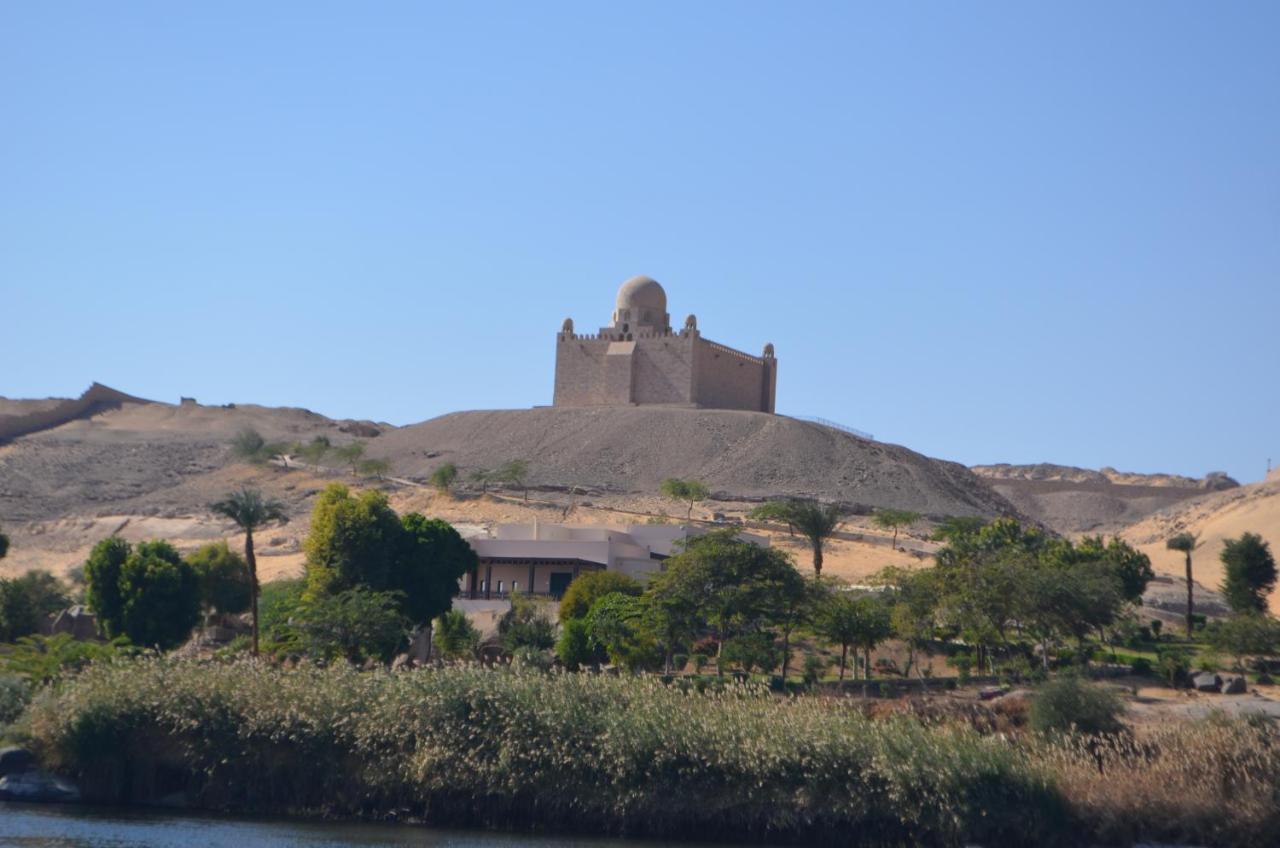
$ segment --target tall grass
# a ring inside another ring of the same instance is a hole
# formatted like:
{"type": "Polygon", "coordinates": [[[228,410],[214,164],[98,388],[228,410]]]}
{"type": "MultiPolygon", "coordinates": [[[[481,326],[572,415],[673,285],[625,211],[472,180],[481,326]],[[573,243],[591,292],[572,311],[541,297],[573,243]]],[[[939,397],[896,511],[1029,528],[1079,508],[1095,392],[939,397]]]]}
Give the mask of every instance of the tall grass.
{"type": "Polygon", "coordinates": [[[107,801],[146,800],[181,791],[190,803],[213,809],[377,816],[413,816],[437,823],[562,829],[640,835],[846,843],[855,833],[861,844],[1055,844],[1067,830],[1066,808],[1043,774],[1016,745],[966,728],[927,727],[908,719],[878,722],[819,699],[780,701],[753,687],[700,695],[650,680],[567,674],[540,675],[467,668],[391,673],[301,667],[289,670],[249,662],[221,663],[138,658],[96,666],[40,695],[26,713],[27,730],[46,763],[80,779],[87,794],[107,801]]]}
{"type": "Polygon", "coordinates": [[[1280,830],[1280,733],[1269,723],[1214,720],[1110,737],[986,734],[939,717],[871,719],[839,702],[813,698],[782,700],[747,686],[702,695],[649,679],[499,671],[468,667],[393,673],[142,657],[99,664],[37,695],[21,723],[46,763],[80,779],[87,795],[106,801],[151,800],[179,792],[193,805],[220,810],[411,818],[438,823],[674,837],[870,845],[979,843],[987,845],[1128,844],[1139,838],[1228,846],[1268,844],[1280,830]]]}

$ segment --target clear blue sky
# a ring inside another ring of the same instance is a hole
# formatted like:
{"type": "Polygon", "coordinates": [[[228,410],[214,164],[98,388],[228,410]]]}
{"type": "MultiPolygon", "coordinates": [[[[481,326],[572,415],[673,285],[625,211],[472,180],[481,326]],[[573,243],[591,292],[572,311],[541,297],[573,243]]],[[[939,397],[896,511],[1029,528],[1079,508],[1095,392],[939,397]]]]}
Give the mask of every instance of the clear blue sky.
{"type": "Polygon", "coordinates": [[[75,395],[95,380],[153,399],[254,402],[406,424],[456,409],[522,407],[551,402],[555,332],[566,315],[588,329],[606,323],[620,281],[643,272],[666,285],[674,322],[693,311],[707,337],[753,352],[772,340],[780,357],[779,412],[832,418],[926,453],[967,463],[1040,461],[1257,479],[1280,449],[1280,4],[1127,3],[1015,4],[729,3],[27,3],[0,7],[0,395],[75,395]]]}

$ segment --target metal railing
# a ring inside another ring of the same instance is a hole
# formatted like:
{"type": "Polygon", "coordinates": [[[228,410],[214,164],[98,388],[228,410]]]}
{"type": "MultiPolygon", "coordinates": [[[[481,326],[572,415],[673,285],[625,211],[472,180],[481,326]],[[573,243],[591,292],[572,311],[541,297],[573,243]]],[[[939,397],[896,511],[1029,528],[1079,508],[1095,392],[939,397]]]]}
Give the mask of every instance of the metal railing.
{"type": "Polygon", "coordinates": [[[859,438],[869,441],[875,440],[873,435],[864,431],[827,419],[815,416],[792,416],[798,419],[814,423],[844,432],[859,438]]]}

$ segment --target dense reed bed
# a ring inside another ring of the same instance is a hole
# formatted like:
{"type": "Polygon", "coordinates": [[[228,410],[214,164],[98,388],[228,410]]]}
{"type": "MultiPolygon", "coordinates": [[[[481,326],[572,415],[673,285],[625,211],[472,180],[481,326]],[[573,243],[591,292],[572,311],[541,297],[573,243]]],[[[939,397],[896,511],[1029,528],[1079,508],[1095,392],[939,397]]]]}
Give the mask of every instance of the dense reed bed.
{"type": "Polygon", "coordinates": [[[925,724],[907,717],[875,721],[842,704],[815,698],[778,699],[750,686],[701,695],[655,680],[588,675],[520,673],[471,667],[398,673],[140,658],[96,666],[38,695],[21,725],[46,763],[79,779],[89,796],[112,801],[153,801],[169,795],[208,809],[419,819],[435,823],[673,837],[850,844],[1029,845],[1078,844],[1082,838],[1122,839],[1141,831],[1232,846],[1275,827],[1280,765],[1275,729],[1221,722],[1192,731],[1172,729],[1143,744],[1057,745],[979,732],[964,724],[925,724]],[[1194,755],[1201,737],[1219,753],[1194,755]],[[1200,793],[1189,814],[1180,792],[1200,793]]]}

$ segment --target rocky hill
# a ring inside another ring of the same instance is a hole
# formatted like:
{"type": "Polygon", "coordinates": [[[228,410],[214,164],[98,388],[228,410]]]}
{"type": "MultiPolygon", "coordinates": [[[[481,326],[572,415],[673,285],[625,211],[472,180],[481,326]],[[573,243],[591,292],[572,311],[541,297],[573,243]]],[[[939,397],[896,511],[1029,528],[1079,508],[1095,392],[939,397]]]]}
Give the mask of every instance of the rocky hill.
{"type": "Polygon", "coordinates": [[[1112,468],[1097,470],[1050,464],[1019,465],[995,464],[975,466],[971,469],[1025,514],[1061,533],[1114,532],[1159,511],[1209,492],[1232,490],[1240,486],[1237,482],[1221,472],[1213,472],[1200,479],[1177,475],[1119,472],[1112,468]]]}
{"type": "Polygon", "coordinates": [[[779,496],[806,496],[863,506],[911,509],[931,516],[960,515],[994,516],[1013,512],[1012,506],[963,465],[932,459],[903,447],[870,441],[815,423],[757,412],[648,407],[574,409],[549,407],[526,410],[460,412],[390,431],[370,445],[370,454],[391,459],[399,474],[425,480],[437,466],[450,461],[461,469],[492,468],[517,457],[529,460],[531,484],[566,488],[572,486],[618,493],[653,493],[666,477],[692,477],[705,481],[718,498],[741,500],[779,496]]]}
{"type": "MultiPolygon", "coordinates": [[[[255,485],[287,503],[291,524],[263,540],[263,555],[278,563],[295,561],[314,494],[330,480],[352,480],[343,469],[252,467],[236,461],[228,445],[237,432],[251,427],[269,441],[289,443],[325,436],[335,445],[361,440],[369,457],[389,459],[396,482],[354,481],[359,485],[384,485],[398,504],[421,508],[422,485],[443,462],[455,462],[464,474],[519,458],[529,461],[529,484],[543,490],[544,499],[581,503],[587,499],[625,514],[644,501],[656,502],[660,480],[671,475],[704,479],[718,498],[702,512],[743,512],[753,501],[776,495],[807,495],[863,507],[900,507],[935,516],[1009,514],[1014,508],[962,465],[934,460],[901,447],[868,441],[813,423],[759,413],[654,408],[550,409],[456,413],[404,428],[364,421],[335,421],[306,410],[245,405],[212,406],[129,401],[104,410],[78,411],[73,419],[0,443],[0,524],[14,537],[14,548],[0,566],[7,573],[38,566],[61,571],[79,562],[92,544],[115,531],[132,540],[164,536],[185,548],[227,535],[228,527],[210,514],[207,505],[243,483],[255,485]]],[[[45,413],[65,401],[28,403],[0,401],[0,414],[45,413]]],[[[485,510],[457,511],[459,520],[487,521],[485,510]]]]}

